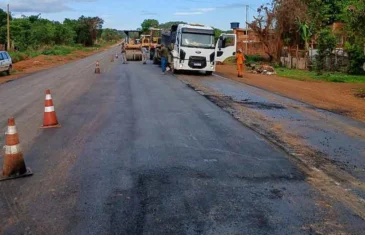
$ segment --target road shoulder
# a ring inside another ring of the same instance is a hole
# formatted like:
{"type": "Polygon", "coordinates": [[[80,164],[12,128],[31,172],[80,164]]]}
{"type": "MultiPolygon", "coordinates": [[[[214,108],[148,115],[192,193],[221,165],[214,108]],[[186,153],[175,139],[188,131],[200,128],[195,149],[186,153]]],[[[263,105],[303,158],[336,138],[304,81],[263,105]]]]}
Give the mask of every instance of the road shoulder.
{"type": "MultiPolygon", "coordinates": [[[[314,114],[317,110],[311,111],[312,108],[303,103],[304,107],[295,106],[289,107],[284,103],[282,104],[275,102],[274,93],[263,98],[258,91],[254,91],[250,94],[244,89],[239,88],[239,83],[220,77],[213,77],[191,76],[180,75],[178,78],[190,87],[229,113],[243,124],[258,133],[266,139],[280,148],[287,153],[290,161],[303,172],[307,175],[307,182],[320,192],[325,197],[341,203],[355,214],[365,220],[365,205],[364,201],[365,189],[365,185],[363,179],[363,167],[359,167],[346,165],[350,157],[347,152],[337,152],[336,141],[330,139],[339,133],[337,129],[332,132],[331,127],[327,126],[320,128],[311,126],[307,129],[319,129],[325,133],[330,132],[332,137],[322,136],[323,140],[316,140],[316,132],[311,132],[309,136],[305,136],[307,128],[304,132],[295,131],[304,127],[302,122],[310,123],[316,120],[321,124],[326,122],[332,118],[325,115],[324,116],[319,112],[314,114]],[[312,138],[314,142],[326,143],[322,149],[329,149],[329,151],[319,151],[316,145],[311,142],[312,138]],[[228,94],[235,88],[240,91],[235,91],[238,96],[228,94]],[[336,153],[337,158],[329,155],[332,150],[336,153]],[[256,102],[252,97],[259,99],[269,99],[256,102]],[[282,112],[290,112],[294,114],[286,116],[282,112]],[[241,94],[242,100],[238,98],[241,94]],[[298,115],[303,113],[303,117],[298,115]],[[280,119],[285,120],[280,123],[280,119]],[[298,121],[300,124],[295,126],[298,121]]],[[[353,142],[357,142],[359,146],[363,145],[365,137],[363,132],[349,134],[343,129],[345,138],[356,137],[353,142]]],[[[349,140],[348,145],[352,145],[352,141],[349,140]]],[[[365,154],[363,151],[358,154],[365,154]]],[[[362,125],[360,122],[356,124],[362,125]]]]}
{"type": "Polygon", "coordinates": [[[217,74],[230,79],[236,81],[260,88],[303,102],[310,104],[316,107],[320,108],[346,116],[365,122],[365,99],[358,98],[354,96],[356,89],[365,89],[365,84],[347,83],[334,83],[315,81],[299,81],[273,75],[267,76],[269,75],[252,74],[246,71],[243,78],[236,77],[236,70],[234,66],[226,65],[217,66],[217,74]]]}

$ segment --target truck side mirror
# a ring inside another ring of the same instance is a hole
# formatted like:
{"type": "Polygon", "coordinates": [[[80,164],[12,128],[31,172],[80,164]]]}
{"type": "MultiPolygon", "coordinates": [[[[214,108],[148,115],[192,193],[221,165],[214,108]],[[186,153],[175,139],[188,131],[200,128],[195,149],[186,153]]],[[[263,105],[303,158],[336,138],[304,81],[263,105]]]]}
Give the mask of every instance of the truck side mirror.
{"type": "Polygon", "coordinates": [[[219,38],[218,45],[219,50],[221,50],[223,46],[223,41],[220,39],[219,38]]]}

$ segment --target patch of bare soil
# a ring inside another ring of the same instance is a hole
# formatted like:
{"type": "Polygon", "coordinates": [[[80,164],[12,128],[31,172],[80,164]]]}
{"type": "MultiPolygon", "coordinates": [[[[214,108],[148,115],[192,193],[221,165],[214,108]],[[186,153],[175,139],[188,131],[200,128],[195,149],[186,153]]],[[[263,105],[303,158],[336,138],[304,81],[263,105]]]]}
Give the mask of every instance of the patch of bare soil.
{"type": "Polygon", "coordinates": [[[102,49],[91,51],[85,52],[87,51],[75,51],[68,55],[64,56],[52,56],[42,55],[32,58],[21,61],[13,64],[13,70],[17,72],[9,76],[0,76],[0,84],[14,80],[25,76],[33,73],[48,69],[65,64],[69,63],[76,60],[87,57],[107,49],[112,46],[109,46],[102,49]]]}
{"type": "Polygon", "coordinates": [[[334,83],[318,81],[299,81],[274,75],[269,75],[253,74],[245,72],[243,78],[238,78],[235,66],[227,65],[219,65],[216,69],[218,74],[236,81],[242,82],[246,84],[261,88],[284,96],[310,104],[316,107],[344,115],[365,122],[365,99],[360,97],[362,93],[358,92],[365,89],[365,84],[339,83],[334,83]]]}
{"type": "MultiPolygon", "coordinates": [[[[341,202],[345,206],[353,211],[356,215],[365,220],[365,201],[348,189],[355,188],[365,192],[365,184],[343,170],[340,164],[332,160],[324,154],[315,150],[308,146],[302,138],[289,133],[283,130],[281,126],[265,117],[261,114],[248,107],[244,106],[243,104],[232,99],[232,97],[222,95],[202,85],[200,78],[193,78],[186,76],[179,76],[179,79],[224,110],[229,113],[247,127],[255,131],[287,153],[290,161],[295,165],[306,175],[307,182],[320,192],[326,200],[325,204],[329,206],[327,211],[328,215],[325,219],[325,223],[314,225],[309,225],[305,228],[318,234],[348,234],[342,230],[342,226],[336,222],[336,213],[330,205],[335,201],[341,202]],[[337,228],[337,233],[327,232],[332,231],[335,223],[337,228]]],[[[323,199],[318,199],[319,206],[324,204],[323,199]]]]}

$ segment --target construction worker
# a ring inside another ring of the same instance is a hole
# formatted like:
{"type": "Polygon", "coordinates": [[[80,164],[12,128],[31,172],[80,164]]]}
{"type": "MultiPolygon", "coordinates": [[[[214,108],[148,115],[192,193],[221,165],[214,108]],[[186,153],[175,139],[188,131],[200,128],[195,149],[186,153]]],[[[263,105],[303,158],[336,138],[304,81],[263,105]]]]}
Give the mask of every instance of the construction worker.
{"type": "Polygon", "coordinates": [[[141,48],[142,54],[142,60],[143,64],[146,64],[147,60],[148,50],[144,47],[141,48]]]}
{"type": "Polygon", "coordinates": [[[243,73],[244,67],[245,58],[242,52],[242,49],[239,49],[236,54],[236,61],[237,65],[238,77],[243,77],[243,73]]]}
{"type": "Polygon", "coordinates": [[[169,53],[168,49],[162,44],[161,47],[160,56],[161,54],[161,63],[162,73],[165,74],[166,74],[166,70],[167,64],[169,53]]]}
{"type": "Polygon", "coordinates": [[[122,60],[123,64],[127,64],[126,52],[126,48],[125,43],[122,43],[121,52],[122,56],[122,60]]]}

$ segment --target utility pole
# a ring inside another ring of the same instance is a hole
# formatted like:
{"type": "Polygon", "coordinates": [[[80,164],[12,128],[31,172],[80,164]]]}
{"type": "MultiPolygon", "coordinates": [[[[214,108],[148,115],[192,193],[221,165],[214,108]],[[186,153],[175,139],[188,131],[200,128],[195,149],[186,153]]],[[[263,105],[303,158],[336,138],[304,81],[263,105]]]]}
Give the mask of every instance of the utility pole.
{"type": "Polygon", "coordinates": [[[249,38],[248,33],[248,15],[249,5],[245,5],[246,7],[246,51],[245,49],[246,56],[248,53],[248,42],[249,38]]]}
{"type": "Polygon", "coordinates": [[[10,14],[9,3],[7,6],[7,49],[9,52],[11,48],[9,47],[11,47],[10,38],[10,14]]]}

